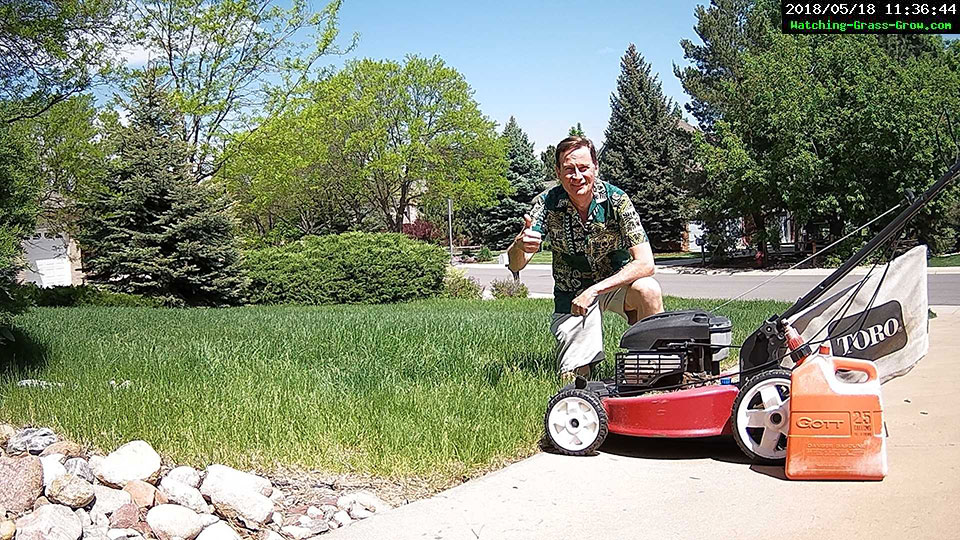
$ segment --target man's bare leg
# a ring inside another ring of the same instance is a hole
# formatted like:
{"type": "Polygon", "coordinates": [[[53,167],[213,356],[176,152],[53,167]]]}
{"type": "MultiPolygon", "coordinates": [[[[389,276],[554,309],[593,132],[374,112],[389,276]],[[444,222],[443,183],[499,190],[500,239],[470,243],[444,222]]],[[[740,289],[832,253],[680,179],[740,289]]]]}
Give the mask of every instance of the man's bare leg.
{"type": "Polygon", "coordinates": [[[652,277],[646,277],[635,280],[627,290],[624,301],[624,312],[627,317],[627,322],[631,325],[644,318],[664,311],[661,288],[658,282],[652,277]]]}

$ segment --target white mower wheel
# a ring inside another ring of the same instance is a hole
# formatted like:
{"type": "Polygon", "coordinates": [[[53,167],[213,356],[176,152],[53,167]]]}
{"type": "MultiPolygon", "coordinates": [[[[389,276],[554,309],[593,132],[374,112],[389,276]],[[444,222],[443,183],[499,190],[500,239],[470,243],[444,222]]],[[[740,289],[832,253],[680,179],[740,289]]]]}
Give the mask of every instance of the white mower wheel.
{"type": "Polygon", "coordinates": [[[790,423],[789,410],[789,401],[791,382],[791,376],[789,370],[775,369],[763,372],[747,381],[741,387],[733,406],[732,414],[734,439],[742,451],[753,461],[758,463],[775,464],[783,463],[786,456],[786,443],[790,423]]]}
{"type": "Polygon", "coordinates": [[[548,405],[544,420],[546,434],[552,445],[562,454],[578,456],[592,454],[602,445],[608,433],[608,419],[600,398],[595,393],[580,389],[564,389],[551,399],[548,405]]]}

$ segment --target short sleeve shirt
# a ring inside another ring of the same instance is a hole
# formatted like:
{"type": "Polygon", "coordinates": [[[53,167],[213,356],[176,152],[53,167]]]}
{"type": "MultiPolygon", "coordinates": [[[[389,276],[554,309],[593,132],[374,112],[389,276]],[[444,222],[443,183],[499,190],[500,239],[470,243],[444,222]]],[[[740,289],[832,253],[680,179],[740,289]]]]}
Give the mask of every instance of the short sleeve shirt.
{"type": "Polygon", "coordinates": [[[534,201],[531,213],[533,229],[549,238],[553,255],[552,271],[555,284],[554,292],[556,313],[570,313],[572,300],[588,287],[613,275],[632,260],[628,249],[647,241],[647,236],[641,224],[639,216],[626,193],[606,182],[597,181],[594,186],[594,196],[589,208],[586,222],[582,221],[577,210],[562,186],[557,186],[540,194],[534,201]]]}

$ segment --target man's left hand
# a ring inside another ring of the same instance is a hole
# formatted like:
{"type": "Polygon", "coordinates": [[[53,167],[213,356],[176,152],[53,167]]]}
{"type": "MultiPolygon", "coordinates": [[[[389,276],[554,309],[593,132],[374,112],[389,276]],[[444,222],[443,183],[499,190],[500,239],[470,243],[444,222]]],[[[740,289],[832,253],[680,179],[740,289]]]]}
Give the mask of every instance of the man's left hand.
{"type": "Polygon", "coordinates": [[[589,309],[598,297],[598,293],[591,287],[585,290],[572,301],[571,310],[571,314],[582,316],[586,315],[589,309]]]}

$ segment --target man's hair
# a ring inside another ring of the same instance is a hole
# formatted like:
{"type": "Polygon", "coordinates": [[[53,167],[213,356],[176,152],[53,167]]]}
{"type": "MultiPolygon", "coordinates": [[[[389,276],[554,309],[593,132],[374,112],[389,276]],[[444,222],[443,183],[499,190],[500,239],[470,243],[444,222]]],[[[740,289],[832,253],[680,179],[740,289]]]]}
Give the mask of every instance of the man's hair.
{"type": "Polygon", "coordinates": [[[597,153],[594,145],[591,140],[585,137],[575,136],[569,136],[557,144],[555,155],[555,163],[556,169],[560,169],[562,157],[568,153],[579,148],[584,147],[589,148],[592,159],[595,165],[598,163],[597,153]]]}

